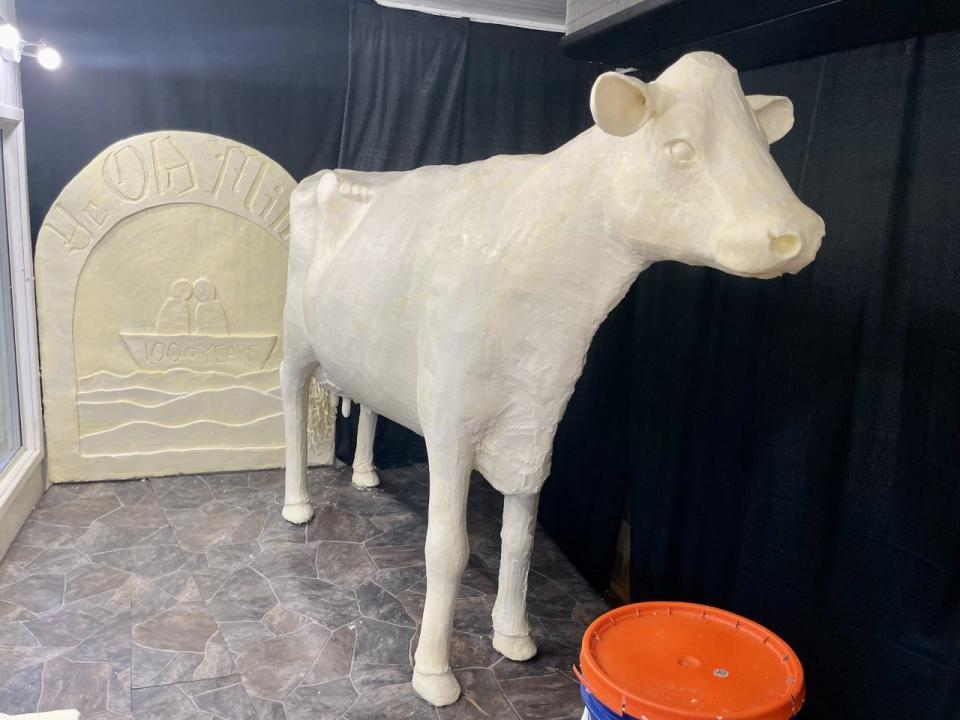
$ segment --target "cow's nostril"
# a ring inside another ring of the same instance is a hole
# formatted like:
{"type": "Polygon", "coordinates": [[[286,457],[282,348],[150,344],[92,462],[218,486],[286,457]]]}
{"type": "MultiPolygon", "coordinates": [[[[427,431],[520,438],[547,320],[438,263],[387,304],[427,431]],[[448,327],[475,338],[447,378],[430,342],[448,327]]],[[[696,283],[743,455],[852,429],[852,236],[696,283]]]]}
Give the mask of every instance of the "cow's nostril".
{"type": "Polygon", "coordinates": [[[799,238],[794,234],[789,233],[779,235],[769,234],[770,242],[770,249],[774,254],[783,259],[789,259],[795,256],[799,252],[801,244],[799,238]]]}

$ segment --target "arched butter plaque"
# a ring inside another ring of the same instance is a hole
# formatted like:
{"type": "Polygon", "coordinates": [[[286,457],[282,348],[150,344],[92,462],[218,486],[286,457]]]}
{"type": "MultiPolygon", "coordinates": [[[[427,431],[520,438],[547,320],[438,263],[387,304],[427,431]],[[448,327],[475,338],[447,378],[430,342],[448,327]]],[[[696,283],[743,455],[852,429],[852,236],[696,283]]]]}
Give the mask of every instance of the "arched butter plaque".
{"type": "MultiPolygon", "coordinates": [[[[288,201],[296,182],[282,167],[258,151],[228,139],[200,133],[167,131],[139,135],[109,146],[73,178],[52,205],[39,232],[36,260],[37,294],[49,480],[61,482],[277,467],[283,464],[284,441],[278,371],[282,348],[282,315],[287,269],[288,201]]],[[[316,419],[312,448],[315,460],[332,460],[333,406],[327,393],[314,393],[312,415],[316,419]]]]}

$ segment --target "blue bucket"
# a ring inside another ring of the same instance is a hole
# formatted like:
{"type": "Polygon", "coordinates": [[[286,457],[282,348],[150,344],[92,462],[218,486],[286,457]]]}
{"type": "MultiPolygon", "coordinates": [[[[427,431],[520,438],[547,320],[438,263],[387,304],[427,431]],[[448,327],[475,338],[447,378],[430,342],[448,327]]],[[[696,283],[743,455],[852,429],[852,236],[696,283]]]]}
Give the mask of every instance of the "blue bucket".
{"type": "Polygon", "coordinates": [[[587,714],[580,720],[635,720],[630,716],[621,714],[612,710],[604,705],[590,693],[583,682],[580,683],[580,693],[587,711],[587,714]]]}

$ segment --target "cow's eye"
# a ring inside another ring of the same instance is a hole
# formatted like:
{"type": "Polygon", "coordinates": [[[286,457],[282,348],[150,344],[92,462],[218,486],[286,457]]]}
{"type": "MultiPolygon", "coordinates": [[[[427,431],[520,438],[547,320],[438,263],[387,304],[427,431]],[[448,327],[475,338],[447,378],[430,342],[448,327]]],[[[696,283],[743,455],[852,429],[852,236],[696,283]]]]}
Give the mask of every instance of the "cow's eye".
{"type": "Polygon", "coordinates": [[[671,157],[675,160],[682,163],[687,163],[693,160],[696,156],[696,151],[690,143],[681,139],[671,141],[666,147],[671,157]]]}

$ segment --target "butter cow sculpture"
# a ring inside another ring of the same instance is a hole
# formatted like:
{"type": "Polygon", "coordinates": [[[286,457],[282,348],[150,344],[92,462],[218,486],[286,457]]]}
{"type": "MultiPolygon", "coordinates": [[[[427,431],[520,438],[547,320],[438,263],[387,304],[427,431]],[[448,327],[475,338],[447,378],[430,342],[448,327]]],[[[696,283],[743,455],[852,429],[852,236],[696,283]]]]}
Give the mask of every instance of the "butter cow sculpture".
{"type": "MultiPolygon", "coordinates": [[[[784,136],[793,124],[792,104],[784,97],[744,96],[735,69],[717,55],[696,52],[680,59],[650,84],[613,72],[597,77],[589,102],[596,125],[547,155],[503,156],[459,166],[434,166],[390,174],[326,170],[304,180],[293,194],[282,379],[287,447],[285,518],[301,524],[313,515],[305,483],[305,403],[309,377],[362,405],[364,457],[368,462],[375,412],[424,435],[429,458],[430,490],[426,544],[427,591],[413,679],[418,694],[440,706],[457,699],[460,688],[448,664],[448,645],[459,581],[469,553],[465,515],[469,476],[475,467],[504,497],[499,593],[493,610],[494,648],[513,660],[526,660],[536,653],[526,614],[525,597],[539,492],[549,470],[554,435],[599,324],[647,266],[662,259],[707,266],[745,277],[771,278],[801,270],[814,258],[825,230],[821,218],[795,196],[769,152],[769,144],[784,136]]],[[[377,484],[370,465],[358,477],[360,484],[377,484]]]]}

